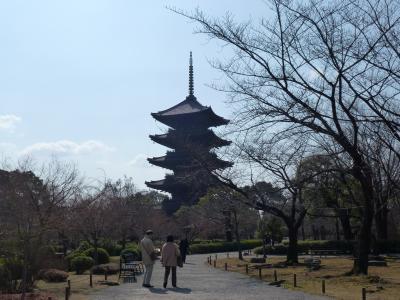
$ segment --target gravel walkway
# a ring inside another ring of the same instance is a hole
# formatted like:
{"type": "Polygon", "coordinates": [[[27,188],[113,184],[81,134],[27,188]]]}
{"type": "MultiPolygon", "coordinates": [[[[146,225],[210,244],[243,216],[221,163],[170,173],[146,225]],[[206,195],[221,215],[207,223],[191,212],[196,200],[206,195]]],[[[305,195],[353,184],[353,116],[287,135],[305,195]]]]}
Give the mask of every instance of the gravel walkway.
{"type": "Polygon", "coordinates": [[[138,283],[124,283],[119,286],[110,287],[102,290],[91,296],[90,300],[156,300],[160,299],[171,300],[179,300],[183,299],[192,300],[264,300],[269,299],[302,300],[322,300],[327,298],[309,295],[301,292],[294,292],[282,288],[270,286],[264,282],[250,278],[242,274],[215,269],[210,267],[205,264],[207,255],[192,255],[187,257],[187,264],[182,268],[178,268],[178,288],[172,288],[170,281],[167,289],[162,288],[163,276],[163,270],[159,262],[156,263],[153,274],[152,283],[155,287],[150,289],[142,288],[142,276],[138,276],[138,283]]]}

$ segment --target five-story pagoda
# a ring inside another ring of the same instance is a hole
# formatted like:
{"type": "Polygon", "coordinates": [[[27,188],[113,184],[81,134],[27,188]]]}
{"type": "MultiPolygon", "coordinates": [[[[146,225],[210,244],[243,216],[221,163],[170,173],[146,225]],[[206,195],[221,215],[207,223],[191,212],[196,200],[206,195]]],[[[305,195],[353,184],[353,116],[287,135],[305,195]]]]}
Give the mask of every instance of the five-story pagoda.
{"type": "Polygon", "coordinates": [[[148,160],[151,164],[171,170],[174,174],[169,174],[162,180],[146,182],[148,187],[170,193],[172,197],[165,206],[168,213],[172,213],[178,209],[182,204],[191,205],[197,202],[199,198],[204,195],[209,187],[216,184],[215,180],[210,176],[210,172],[219,169],[223,169],[232,166],[232,163],[219,159],[212,149],[228,145],[231,142],[220,138],[209,128],[228,124],[229,120],[223,118],[215,114],[211,108],[200,104],[194,95],[192,53],[190,53],[189,74],[189,94],[184,101],[168,109],[155,113],[151,114],[156,120],[170,127],[167,133],[158,135],[149,135],[152,140],[171,149],[165,156],[150,158],[148,160]]]}

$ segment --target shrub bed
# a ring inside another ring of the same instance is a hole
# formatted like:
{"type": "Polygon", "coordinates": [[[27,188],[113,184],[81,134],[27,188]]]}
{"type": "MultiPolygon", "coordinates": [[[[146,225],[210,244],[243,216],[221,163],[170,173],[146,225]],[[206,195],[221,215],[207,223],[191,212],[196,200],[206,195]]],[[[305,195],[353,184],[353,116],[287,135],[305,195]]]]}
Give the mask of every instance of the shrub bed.
{"type": "MultiPolygon", "coordinates": [[[[202,243],[192,244],[190,247],[190,252],[193,254],[216,253],[219,252],[224,252],[237,251],[238,249],[238,244],[235,242],[205,242],[207,243],[202,243]]],[[[261,240],[244,240],[240,242],[242,250],[247,250],[252,249],[263,244],[261,240]]]]}
{"type": "Polygon", "coordinates": [[[107,274],[111,275],[112,274],[117,274],[119,271],[119,267],[117,264],[113,263],[109,263],[107,264],[103,264],[95,266],[92,269],[93,274],[98,275],[105,274],[105,273],[107,269],[107,274]]]}
{"type": "Polygon", "coordinates": [[[67,272],[61,270],[53,269],[41,269],[38,274],[38,278],[43,280],[47,282],[65,282],[67,279],[69,275],[67,272]]]}

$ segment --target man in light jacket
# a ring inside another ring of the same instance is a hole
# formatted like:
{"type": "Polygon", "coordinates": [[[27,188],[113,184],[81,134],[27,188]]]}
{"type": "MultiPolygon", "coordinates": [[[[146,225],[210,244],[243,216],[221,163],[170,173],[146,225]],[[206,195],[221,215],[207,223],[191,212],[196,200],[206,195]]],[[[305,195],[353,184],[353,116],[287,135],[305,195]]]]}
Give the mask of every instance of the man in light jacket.
{"type": "Polygon", "coordinates": [[[144,278],[143,279],[143,285],[141,286],[149,288],[153,287],[150,283],[153,270],[153,268],[155,260],[153,257],[155,248],[154,250],[154,245],[151,238],[153,233],[152,230],[147,230],[145,235],[143,239],[142,239],[140,243],[140,247],[142,255],[142,260],[145,266],[144,278]]]}

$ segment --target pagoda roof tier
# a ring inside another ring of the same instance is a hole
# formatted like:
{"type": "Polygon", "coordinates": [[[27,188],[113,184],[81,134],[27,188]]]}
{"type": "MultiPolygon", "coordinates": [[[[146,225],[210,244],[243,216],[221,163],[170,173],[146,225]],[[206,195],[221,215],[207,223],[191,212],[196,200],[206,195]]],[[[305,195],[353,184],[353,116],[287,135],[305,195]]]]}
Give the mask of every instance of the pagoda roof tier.
{"type": "Polygon", "coordinates": [[[199,159],[196,159],[196,154],[193,155],[193,157],[189,154],[179,153],[172,151],[168,151],[167,155],[159,157],[148,158],[149,163],[158,166],[168,169],[172,170],[195,169],[199,168],[206,167],[211,170],[227,168],[232,166],[233,163],[219,159],[215,153],[206,152],[198,155],[199,159]]]}
{"type": "Polygon", "coordinates": [[[177,177],[173,175],[166,175],[165,179],[153,181],[146,181],[145,183],[148,187],[170,193],[187,188],[187,183],[183,180],[181,180],[177,177]]]}
{"type": "Polygon", "coordinates": [[[196,133],[186,134],[179,132],[175,130],[169,130],[167,134],[154,135],[150,135],[151,140],[157,143],[170,148],[175,149],[180,146],[184,146],[188,144],[204,145],[209,148],[217,148],[230,145],[231,141],[225,140],[219,137],[211,130],[202,131],[201,133],[196,133]]]}
{"type": "Polygon", "coordinates": [[[168,109],[155,113],[151,114],[154,118],[162,123],[167,125],[173,128],[197,127],[212,127],[224,125],[228,124],[229,120],[219,116],[214,113],[211,107],[201,105],[197,100],[194,95],[188,95],[185,100],[174,106],[168,109]]]}

